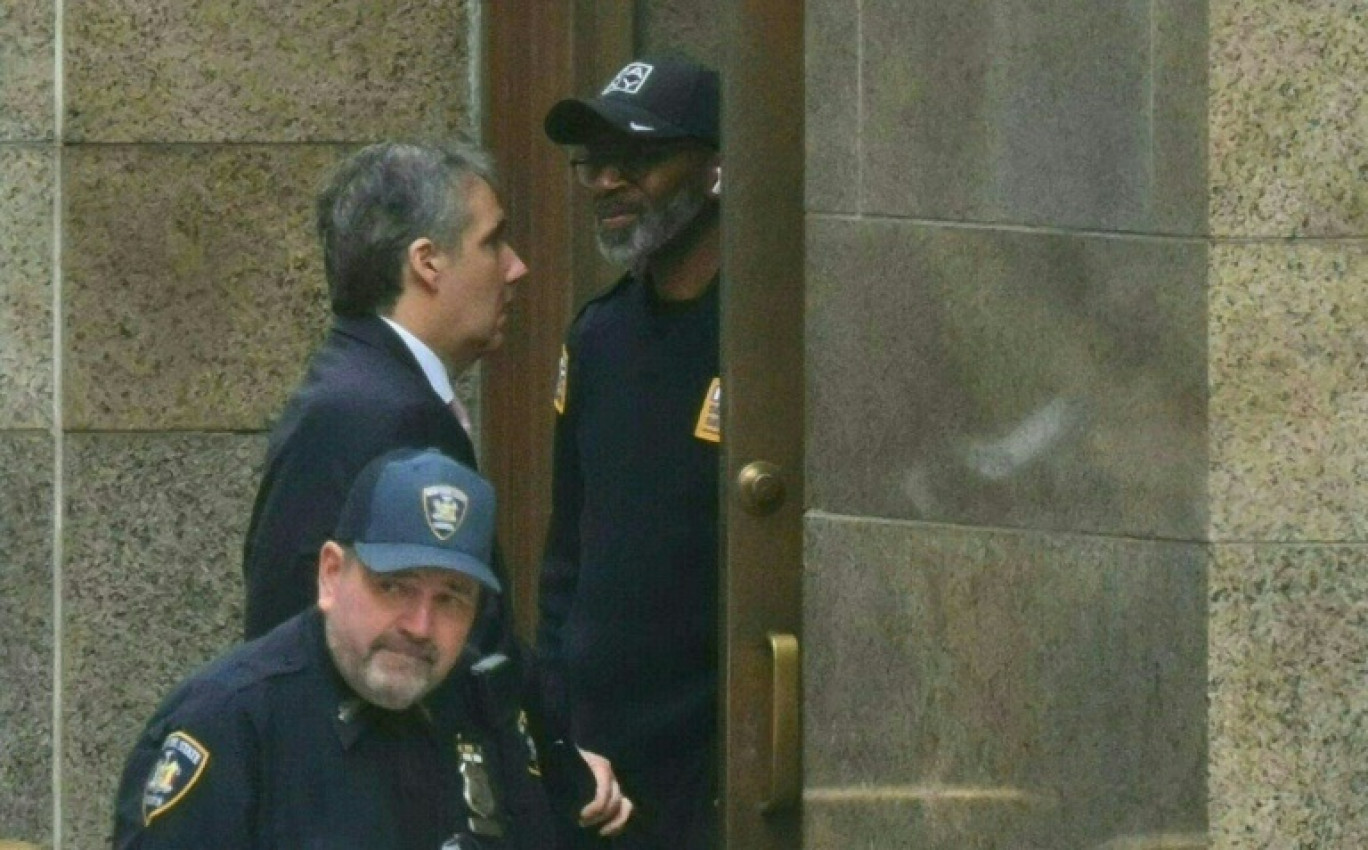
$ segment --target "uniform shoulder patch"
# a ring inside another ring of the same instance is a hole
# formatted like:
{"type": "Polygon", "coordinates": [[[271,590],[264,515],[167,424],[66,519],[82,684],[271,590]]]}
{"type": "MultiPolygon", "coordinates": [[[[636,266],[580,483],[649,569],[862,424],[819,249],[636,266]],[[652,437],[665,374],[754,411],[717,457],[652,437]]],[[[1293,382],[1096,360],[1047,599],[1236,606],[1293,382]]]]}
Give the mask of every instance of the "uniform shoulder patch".
{"type": "Polygon", "coordinates": [[[567,348],[563,345],[561,349],[553,404],[558,414],[564,414],[568,387],[568,376],[569,360],[567,348]]]}
{"type": "Polygon", "coordinates": [[[186,732],[177,731],[170,734],[163,743],[160,757],[154,766],[144,788],[142,806],[144,826],[148,825],[156,818],[172,808],[188,794],[202,775],[210,760],[210,753],[205,747],[186,732]]]}
{"type": "Polygon", "coordinates": [[[699,439],[715,443],[721,443],[721,391],[720,378],[714,377],[709,387],[702,404],[696,426],[694,436],[699,439]]]}

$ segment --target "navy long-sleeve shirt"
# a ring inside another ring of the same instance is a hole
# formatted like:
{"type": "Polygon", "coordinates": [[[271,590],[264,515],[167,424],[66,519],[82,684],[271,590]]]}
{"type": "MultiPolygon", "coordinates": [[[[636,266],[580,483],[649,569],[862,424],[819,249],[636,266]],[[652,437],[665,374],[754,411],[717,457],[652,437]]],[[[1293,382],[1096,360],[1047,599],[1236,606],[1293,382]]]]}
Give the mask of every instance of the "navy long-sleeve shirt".
{"type": "Polygon", "coordinates": [[[392,712],[364,703],[345,685],[326,648],[322,615],[316,609],[295,617],[257,641],[239,647],[177,687],[149,721],[126,764],[117,800],[114,847],[124,849],[212,847],[227,850],[304,849],[435,850],[459,834],[468,834],[462,847],[543,849],[550,846],[547,815],[530,819],[523,801],[532,785],[524,775],[530,753],[524,748],[517,758],[497,758],[490,748],[499,745],[470,711],[453,711],[455,703],[392,712]],[[497,804],[480,803],[512,831],[504,839],[470,835],[473,800],[488,788],[497,793],[497,804]],[[479,789],[472,792],[465,758],[480,759],[479,789]]]}
{"type": "Polygon", "coordinates": [[[542,570],[538,643],[547,676],[548,706],[581,746],[621,763],[643,765],[657,756],[697,747],[712,739],[716,729],[718,585],[719,334],[717,281],[700,298],[687,302],[661,302],[644,283],[630,276],[586,307],[569,330],[566,345],[555,435],[552,518],[542,570]]]}

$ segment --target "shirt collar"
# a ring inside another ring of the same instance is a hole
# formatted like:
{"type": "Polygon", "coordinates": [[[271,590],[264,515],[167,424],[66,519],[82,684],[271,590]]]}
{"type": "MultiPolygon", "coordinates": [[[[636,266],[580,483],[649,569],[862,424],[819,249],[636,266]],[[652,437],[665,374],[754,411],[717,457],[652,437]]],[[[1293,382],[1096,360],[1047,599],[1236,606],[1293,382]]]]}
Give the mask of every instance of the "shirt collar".
{"type": "Polygon", "coordinates": [[[435,352],[417,337],[401,325],[388,317],[380,316],[384,321],[395,331],[415,358],[432,388],[440,398],[444,404],[450,404],[455,395],[447,369],[435,352]]]}

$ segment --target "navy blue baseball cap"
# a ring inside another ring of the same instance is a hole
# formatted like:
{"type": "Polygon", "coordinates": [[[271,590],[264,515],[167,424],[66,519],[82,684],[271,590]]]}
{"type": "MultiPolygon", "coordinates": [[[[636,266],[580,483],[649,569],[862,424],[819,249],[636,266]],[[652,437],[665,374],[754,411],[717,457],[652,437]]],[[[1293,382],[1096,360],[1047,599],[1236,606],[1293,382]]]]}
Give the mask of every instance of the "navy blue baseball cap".
{"type": "Polygon", "coordinates": [[[595,98],[560,100],[548,112],[543,125],[547,136],[558,144],[582,144],[600,137],[606,128],[635,139],[658,140],[695,138],[716,148],[719,144],[719,117],[720,81],[717,72],[680,55],[645,56],[624,66],[595,98]]]}
{"type": "Polygon", "coordinates": [[[400,449],[380,456],[368,463],[354,482],[338,521],[334,536],[336,542],[352,547],[361,561],[373,572],[387,573],[424,568],[448,569],[470,576],[495,593],[501,592],[501,585],[491,569],[496,505],[493,487],[477,473],[434,449],[400,449]]]}

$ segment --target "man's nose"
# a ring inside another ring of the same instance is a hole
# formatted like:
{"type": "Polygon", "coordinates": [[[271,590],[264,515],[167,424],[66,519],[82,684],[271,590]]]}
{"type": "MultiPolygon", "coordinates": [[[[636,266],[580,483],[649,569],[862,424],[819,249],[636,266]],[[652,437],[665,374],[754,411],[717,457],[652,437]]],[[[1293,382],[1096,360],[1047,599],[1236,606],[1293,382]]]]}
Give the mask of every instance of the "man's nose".
{"type": "Polygon", "coordinates": [[[620,166],[612,163],[605,163],[598,166],[589,181],[585,185],[596,195],[602,195],[610,192],[624,185],[627,181],[620,166]]]}
{"type": "Polygon", "coordinates": [[[505,279],[507,283],[512,283],[519,280],[528,274],[529,270],[517,252],[510,247],[508,250],[511,256],[511,261],[509,264],[505,279]]]}
{"type": "Polygon", "coordinates": [[[406,606],[401,614],[398,625],[402,632],[411,637],[425,639],[431,636],[433,628],[435,614],[433,601],[425,597],[420,597],[413,600],[406,606]]]}

